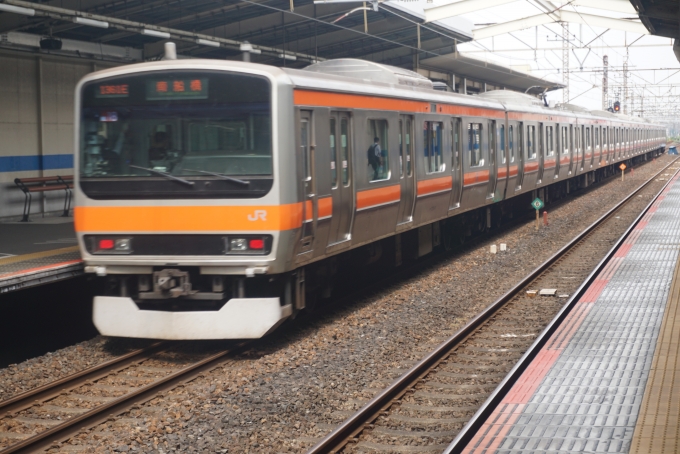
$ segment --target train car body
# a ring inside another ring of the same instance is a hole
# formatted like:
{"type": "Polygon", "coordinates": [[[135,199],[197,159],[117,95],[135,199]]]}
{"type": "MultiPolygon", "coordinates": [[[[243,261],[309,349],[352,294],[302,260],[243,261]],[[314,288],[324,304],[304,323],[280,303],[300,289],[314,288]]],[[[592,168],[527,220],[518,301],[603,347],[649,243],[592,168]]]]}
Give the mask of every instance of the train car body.
{"type": "Polygon", "coordinates": [[[300,71],[241,62],[202,60],[171,60],[133,65],[92,73],[79,82],[76,93],[75,226],[87,272],[107,277],[107,289],[94,300],[94,323],[103,335],[174,339],[258,338],[304,307],[311,286],[322,287],[336,257],[364,247],[369,257],[385,238],[394,242],[397,255],[423,256],[451,235],[450,221],[480,217],[481,224],[491,223],[495,208],[522,195],[540,195],[546,189],[590,184],[596,176],[620,162],[656,152],[665,145],[664,129],[640,119],[574,109],[549,109],[534,97],[503,91],[470,96],[432,90],[431,82],[409,71],[352,59],[318,63],[300,71]]]}

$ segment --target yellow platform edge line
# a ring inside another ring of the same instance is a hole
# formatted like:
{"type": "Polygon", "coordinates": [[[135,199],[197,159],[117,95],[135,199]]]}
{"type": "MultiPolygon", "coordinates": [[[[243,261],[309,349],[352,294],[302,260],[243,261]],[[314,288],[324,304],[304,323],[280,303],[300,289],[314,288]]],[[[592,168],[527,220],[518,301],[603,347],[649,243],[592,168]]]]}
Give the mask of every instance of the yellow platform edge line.
{"type": "Polygon", "coordinates": [[[57,255],[79,251],[79,246],[72,246],[69,247],[34,253],[28,254],[9,257],[0,260],[0,266],[30,260],[44,258],[57,255]]]}
{"type": "Polygon", "coordinates": [[[678,429],[680,424],[680,405],[668,404],[680,397],[680,345],[675,342],[671,343],[667,342],[669,334],[677,336],[680,329],[680,256],[676,263],[666,306],[664,313],[660,331],[658,336],[653,359],[630,448],[629,454],[668,454],[678,452],[677,447],[680,437],[678,429]]]}

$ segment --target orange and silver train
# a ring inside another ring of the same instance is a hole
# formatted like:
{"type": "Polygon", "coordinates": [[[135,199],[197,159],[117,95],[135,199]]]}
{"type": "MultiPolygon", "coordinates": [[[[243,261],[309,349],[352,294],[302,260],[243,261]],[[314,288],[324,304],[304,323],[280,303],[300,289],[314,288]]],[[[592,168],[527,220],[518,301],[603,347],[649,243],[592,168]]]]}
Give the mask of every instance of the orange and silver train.
{"type": "Polygon", "coordinates": [[[91,73],[79,82],[76,93],[75,225],[87,272],[104,277],[101,295],[94,298],[93,320],[102,335],[167,339],[259,338],[339,285],[339,264],[356,267],[390,255],[394,264],[428,253],[527,207],[533,198],[552,199],[618,171],[619,163],[644,160],[664,150],[665,129],[642,119],[573,107],[551,108],[532,96],[506,91],[494,91],[472,96],[434,90],[431,81],[408,70],[352,59],[319,62],[300,71],[243,62],[184,59],[137,64],[91,73]]]}

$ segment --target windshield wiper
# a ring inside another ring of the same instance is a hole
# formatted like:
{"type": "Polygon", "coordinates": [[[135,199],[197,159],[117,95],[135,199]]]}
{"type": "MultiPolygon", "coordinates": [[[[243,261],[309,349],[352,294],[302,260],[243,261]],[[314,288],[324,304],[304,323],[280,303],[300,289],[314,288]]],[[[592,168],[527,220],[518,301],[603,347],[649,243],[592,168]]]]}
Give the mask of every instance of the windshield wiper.
{"type": "Polygon", "coordinates": [[[202,173],[209,175],[214,176],[243,185],[249,185],[250,181],[243,180],[232,177],[224,174],[206,171],[200,170],[185,169],[182,170],[193,172],[202,173]]]}
{"type": "Polygon", "coordinates": [[[174,180],[190,186],[194,186],[194,182],[183,179],[162,171],[157,170],[150,168],[143,167],[134,165],[129,165],[129,167],[147,171],[153,174],[156,174],[172,180],[174,180]]]}

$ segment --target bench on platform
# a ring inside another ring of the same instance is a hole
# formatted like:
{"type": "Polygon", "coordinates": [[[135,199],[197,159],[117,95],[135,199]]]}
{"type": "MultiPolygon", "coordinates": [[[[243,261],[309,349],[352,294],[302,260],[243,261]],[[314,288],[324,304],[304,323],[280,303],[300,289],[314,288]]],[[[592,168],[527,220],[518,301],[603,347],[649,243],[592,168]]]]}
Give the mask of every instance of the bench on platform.
{"type": "Polygon", "coordinates": [[[29,222],[29,217],[32,199],[32,193],[42,193],[52,191],[65,190],[64,211],[61,217],[68,217],[72,198],[73,176],[57,176],[26,178],[17,178],[13,181],[25,193],[25,201],[23,215],[21,222],[29,222]]]}

